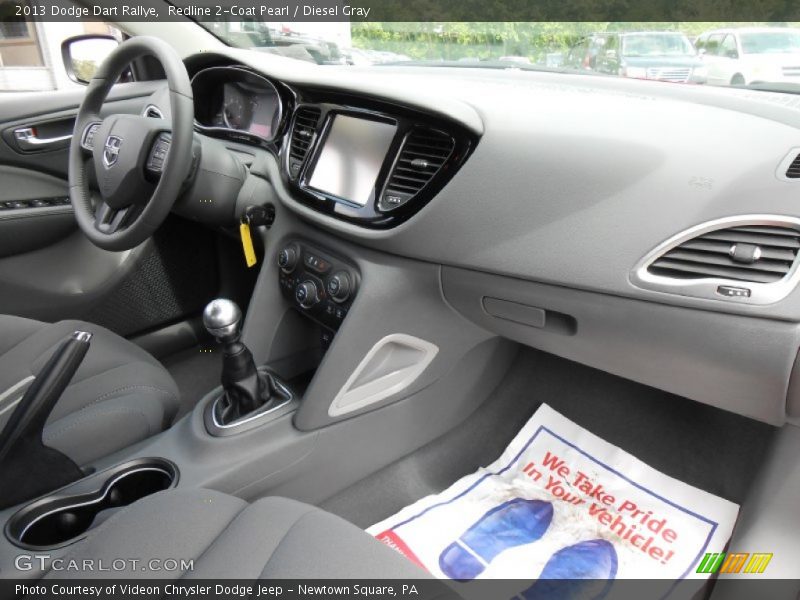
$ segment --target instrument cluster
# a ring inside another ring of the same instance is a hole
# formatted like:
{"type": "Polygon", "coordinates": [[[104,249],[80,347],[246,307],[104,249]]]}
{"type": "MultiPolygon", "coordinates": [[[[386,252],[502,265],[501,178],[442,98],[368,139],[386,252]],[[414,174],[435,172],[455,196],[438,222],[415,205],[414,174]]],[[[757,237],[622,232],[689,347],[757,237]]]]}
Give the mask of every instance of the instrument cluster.
{"type": "Polygon", "coordinates": [[[262,76],[240,67],[211,67],[198,72],[193,78],[192,83],[195,105],[195,118],[198,129],[208,134],[248,141],[272,141],[278,135],[283,111],[281,96],[273,83],[262,76]]]}

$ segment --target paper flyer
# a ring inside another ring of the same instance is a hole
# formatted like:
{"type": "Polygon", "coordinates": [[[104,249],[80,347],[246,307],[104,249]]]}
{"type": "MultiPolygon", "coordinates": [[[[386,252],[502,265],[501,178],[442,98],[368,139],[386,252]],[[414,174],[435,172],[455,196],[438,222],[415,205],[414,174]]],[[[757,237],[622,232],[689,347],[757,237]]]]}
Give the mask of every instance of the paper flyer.
{"type": "MultiPolygon", "coordinates": [[[[665,475],[558,414],[543,404],[494,463],[460,480],[441,493],[423,498],[367,531],[437,577],[464,582],[493,578],[529,580],[535,592],[535,580],[568,579],[609,580],[608,591],[613,590],[613,581],[621,579],[663,579],[662,597],[668,597],[676,580],[708,578],[695,570],[706,552],[722,552],[730,538],[739,506],[665,475]]],[[[534,592],[521,597],[539,597],[534,592]]]]}

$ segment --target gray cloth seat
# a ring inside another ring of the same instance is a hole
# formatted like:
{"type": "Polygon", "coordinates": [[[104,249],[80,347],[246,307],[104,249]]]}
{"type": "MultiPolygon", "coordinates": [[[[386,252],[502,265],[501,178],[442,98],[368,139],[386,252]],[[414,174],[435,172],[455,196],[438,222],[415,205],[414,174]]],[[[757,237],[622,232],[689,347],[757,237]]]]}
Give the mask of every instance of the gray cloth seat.
{"type": "Polygon", "coordinates": [[[86,539],[72,547],[64,562],[78,560],[77,564],[97,563],[111,556],[139,560],[138,566],[155,559],[165,566],[167,558],[194,562],[191,568],[178,568],[171,571],[143,571],[132,562],[128,570],[102,571],[51,571],[44,576],[56,578],[135,578],[147,577],[163,579],[194,578],[200,579],[349,578],[353,579],[378,578],[415,579],[426,578],[426,573],[398,553],[343,519],[309,505],[285,498],[269,497],[250,504],[238,498],[211,490],[181,488],[151,495],[121,510],[88,534],[86,539]]]}
{"type": "MultiPolygon", "coordinates": [[[[62,452],[79,464],[85,464],[160,432],[170,424],[178,409],[179,397],[177,386],[165,368],[142,349],[102,327],[79,321],[61,321],[53,324],[7,315],[0,315],[0,395],[26,378],[36,374],[62,340],[77,329],[93,333],[90,348],[80,367],[50,415],[43,434],[45,444],[62,452]]],[[[4,425],[13,410],[9,409],[0,414],[0,428],[4,425]]]]}

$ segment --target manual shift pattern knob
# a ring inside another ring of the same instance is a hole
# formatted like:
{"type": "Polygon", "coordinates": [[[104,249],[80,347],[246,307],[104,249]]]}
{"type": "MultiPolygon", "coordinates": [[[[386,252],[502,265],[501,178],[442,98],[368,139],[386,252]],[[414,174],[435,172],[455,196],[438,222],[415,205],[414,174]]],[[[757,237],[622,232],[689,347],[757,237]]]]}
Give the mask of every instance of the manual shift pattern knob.
{"type": "Polygon", "coordinates": [[[220,298],[212,301],[206,306],[203,315],[203,323],[209,333],[221,342],[234,342],[239,338],[242,313],[238,306],[233,302],[227,299],[220,298]]]}

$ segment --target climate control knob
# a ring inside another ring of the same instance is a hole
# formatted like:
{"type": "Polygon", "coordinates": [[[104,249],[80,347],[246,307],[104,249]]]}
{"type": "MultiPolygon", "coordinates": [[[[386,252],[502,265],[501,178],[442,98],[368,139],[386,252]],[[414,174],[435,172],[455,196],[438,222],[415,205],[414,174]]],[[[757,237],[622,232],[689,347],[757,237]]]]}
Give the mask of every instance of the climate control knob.
{"type": "Polygon", "coordinates": [[[328,280],[327,287],[328,294],[336,301],[343,302],[349,297],[352,290],[352,285],[350,275],[345,271],[338,271],[328,280]]]}
{"type": "Polygon", "coordinates": [[[302,308],[310,308],[317,304],[320,300],[320,295],[316,283],[311,280],[307,280],[298,284],[295,290],[295,298],[302,308]]]}
{"type": "Polygon", "coordinates": [[[292,272],[295,268],[299,259],[299,252],[294,245],[289,245],[281,250],[278,256],[278,265],[284,272],[288,273],[292,272]]]}

